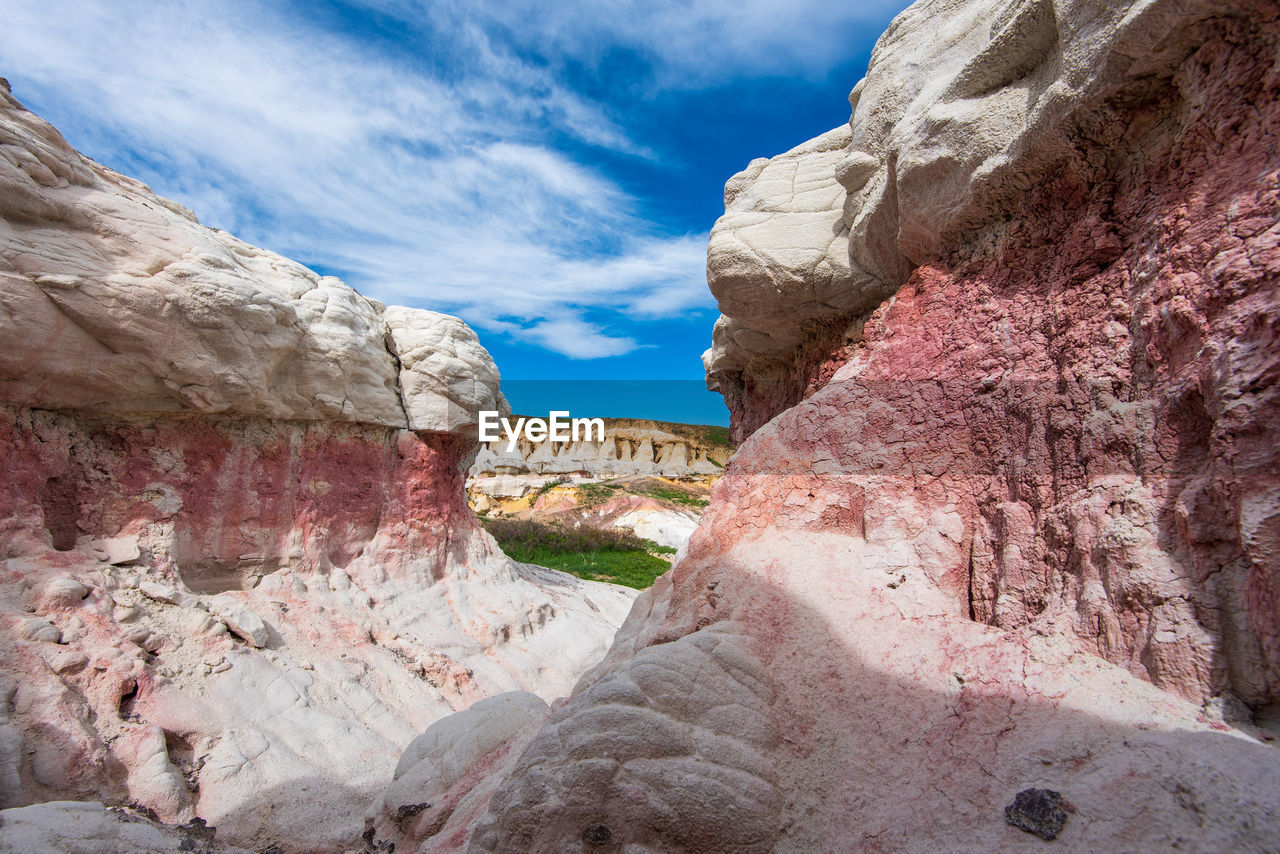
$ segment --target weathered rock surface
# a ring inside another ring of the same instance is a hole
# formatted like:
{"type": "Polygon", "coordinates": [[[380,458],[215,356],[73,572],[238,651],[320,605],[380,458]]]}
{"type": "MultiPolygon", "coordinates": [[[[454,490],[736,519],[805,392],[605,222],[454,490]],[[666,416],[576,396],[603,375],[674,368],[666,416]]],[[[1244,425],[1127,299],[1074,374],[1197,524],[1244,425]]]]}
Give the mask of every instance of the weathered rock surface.
{"type": "Polygon", "coordinates": [[[781,409],[812,392],[831,376],[822,364],[829,352],[857,338],[848,318],[872,309],[894,290],[894,286],[863,270],[850,256],[849,232],[843,218],[846,191],[836,179],[836,169],[847,156],[851,133],[845,125],[772,159],[758,159],[728,181],[725,190],[725,213],[712,231],[708,254],[708,281],[722,313],[713,330],[713,346],[703,356],[709,387],[723,393],[733,416],[733,439],[739,441],[781,409]],[[803,363],[809,351],[816,349],[825,357],[814,364],[803,363]]]}
{"type": "MultiPolygon", "coordinates": [[[[893,473],[951,478],[958,492],[949,496],[968,563],[954,573],[973,618],[1009,629],[1029,624],[1069,631],[1083,647],[1194,700],[1226,693],[1258,706],[1277,701],[1276,548],[1280,519],[1275,470],[1277,347],[1277,169],[1273,5],[1221,12],[1216,6],[1146,2],[1104,9],[1078,4],[1016,3],[994,17],[973,5],[916,4],[883,37],[868,78],[855,89],[849,148],[837,174],[848,192],[843,216],[852,266],[914,273],[880,277],[901,285],[890,302],[855,319],[857,346],[826,354],[821,373],[837,389],[815,409],[771,457],[790,474],[814,459],[861,490],[893,473]],[[937,62],[918,64],[926,48],[937,62]]],[[[780,397],[745,372],[724,386],[740,432],[758,425],[795,400],[796,384],[780,397]]],[[[724,267],[729,288],[746,288],[745,259],[726,252],[746,214],[726,213],[710,251],[712,284],[724,267]]],[[[779,273],[765,267],[759,281],[778,281],[779,273]]],[[[799,264],[792,276],[819,275],[799,264]]]]}
{"type": "Polygon", "coordinates": [[[467,476],[468,501],[475,511],[557,524],[626,528],[641,537],[671,548],[682,548],[695,528],[710,486],[720,476],[733,448],[721,439],[707,435],[714,428],[630,419],[605,419],[605,440],[562,443],[533,443],[521,438],[514,449],[507,451],[507,438],[483,444],[467,476]],[[582,486],[606,482],[612,493],[593,495],[582,486]],[[673,492],[685,501],[663,500],[662,494],[673,492]]]}
{"type": "Polygon", "coordinates": [[[768,753],[780,742],[771,708],[775,691],[752,638],[724,623],[660,646],[639,649],[625,667],[590,674],[576,687],[573,701],[553,714],[518,760],[507,783],[493,797],[489,821],[477,828],[470,851],[563,851],[594,847],[689,854],[713,851],[770,852],[777,840],[783,799],[768,753]]]}
{"type": "Polygon", "coordinates": [[[28,854],[39,851],[59,852],[65,854],[174,854],[179,851],[197,854],[247,854],[246,850],[222,844],[214,840],[214,829],[195,824],[179,828],[160,825],[132,811],[104,807],[101,803],[62,801],[10,809],[0,810],[0,852],[7,854],[28,854]]]}
{"type": "Polygon", "coordinates": [[[199,224],[191,212],[152,193],[147,187],[78,155],[53,128],[25,109],[7,92],[0,93],[0,399],[22,406],[104,412],[200,412],[284,419],[348,421],[444,432],[474,423],[477,409],[505,409],[494,364],[465,323],[433,312],[381,306],[331,277],[322,277],[296,263],[199,224]]]}
{"type": "Polygon", "coordinates": [[[726,212],[712,231],[707,278],[724,312],[704,361],[711,386],[724,392],[734,414],[735,441],[824,384],[859,341],[864,313],[905,283],[917,265],[949,254],[1004,218],[1026,191],[1079,152],[1086,140],[1103,149],[1116,141],[1116,104],[1136,105],[1157,91],[1172,92],[1188,84],[1186,60],[1204,43],[1217,15],[1248,20],[1264,3],[1222,9],[1218,3],[1159,0],[1105,5],[1092,0],[993,2],[933,0],[918,2],[899,16],[879,41],[868,75],[852,92],[853,115],[848,128],[837,129],[770,160],[756,160],[725,185],[726,212]]]}
{"type": "Polygon", "coordinates": [[[469,839],[477,821],[482,817],[495,787],[550,713],[548,705],[534,694],[513,692],[478,701],[466,710],[437,721],[407,747],[395,770],[393,782],[371,809],[364,839],[374,850],[385,849],[436,851],[458,850],[469,839]]]}
{"type": "Polygon", "coordinates": [[[1274,850],[1280,846],[1280,763],[1276,763],[1280,560],[1280,394],[1280,12],[1273,3],[960,2],[919,2],[891,25],[856,91],[848,148],[837,162],[832,134],[733,179],[708,262],[712,286],[727,312],[708,362],[748,440],[738,449],[680,563],[638,601],[604,662],[587,674],[510,767],[467,851],[1022,851],[1039,844],[1070,850],[1274,850]],[[846,269],[849,302],[893,291],[867,311],[824,298],[846,269]],[[832,186],[816,172],[830,162],[846,195],[838,224],[832,186]],[[847,266],[829,240],[845,228],[847,266]],[[793,290],[797,309],[768,320],[793,290]]]}
{"type": "MultiPolygon", "coordinates": [[[[555,699],[603,655],[635,592],[511,563],[480,528],[465,503],[463,472],[475,453],[474,410],[503,408],[496,368],[471,331],[457,319],[419,310],[383,308],[336,281],[199,225],[188,212],[73,152],[54,130],[0,91],[0,463],[0,626],[9,641],[0,647],[0,807],[66,799],[135,805],[171,825],[199,818],[219,828],[218,839],[258,849],[332,850],[359,846],[364,812],[387,783],[402,749],[434,720],[492,694],[520,690],[555,699]]],[[[186,840],[148,825],[124,825],[97,806],[5,812],[4,843],[26,851],[35,837],[66,850],[176,850],[186,840]]]]}

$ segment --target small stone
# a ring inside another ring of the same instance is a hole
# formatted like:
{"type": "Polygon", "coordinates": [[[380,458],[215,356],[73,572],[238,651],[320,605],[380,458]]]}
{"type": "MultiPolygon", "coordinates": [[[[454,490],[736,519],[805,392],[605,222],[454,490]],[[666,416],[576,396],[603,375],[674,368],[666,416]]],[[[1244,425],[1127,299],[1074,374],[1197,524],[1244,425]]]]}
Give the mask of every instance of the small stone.
{"type": "Polygon", "coordinates": [[[143,626],[134,626],[124,630],[123,634],[126,639],[137,646],[145,648],[146,644],[153,634],[149,629],[143,626]]]}
{"type": "Polygon", "coordinates": [[[52,580],[45,584],[40,593],[40,604],[37,609],[42,612],[52,609],[74,607],[87,597],[90,591],[88,586],[70,577],[61,577],[52,580]]]}
{"type": "Polygon", "coordinates": [[[109,564],[118,566],[136,564],[141,558],[141,552],[138,542],[138,536],[133,536],[110,538],[94,541],[93,546],[94,553],[97,558],[109,564]]]}
{"type": "Polygon", "coordinates": [[[181,615],[181,622],[182,630],[190,637],[202,635],[208,632],[216,626],[222,625],[206,612],[197,609],[181,615]]]}
{"type": "Polygon", "coordinates": [[[89,659],[84,653],[74,650],[70,650],[60,654],[55,658],[52,664],[53,670],[58,673],[74,673],[84,668],[88,663],[89,659]]]}
{"type": "Polygon", "coordinates": [[[612,832],[606,825],[600,824],[596,824],[585,829],[582,835],[583,842],[593,847],[603,846],[612,840],[612,832]]]}
{"type": "Polygon", "coordinates": [[[141,608],[135,605],[130,605],[118,604],[113,610],[113,617],[117,623],[126,623],[134,620],[141,616],[143,612],[141,608]]]}
{"type": "Polygon", "coordinates": [[[151,599],[160,602],[185,607],[191,607],[198,601],[195,596],[178,590],[171,586],[151,581],[142,581],[138,588],[141,593],[151,599]]]}
{"type": "Polygon", "coordinates": [[[213,599],[213,609],[232,632],[256,648],[263,648],[270,638],[265,623],[247,605],[225,594],[221,594],[213,599]]]}
{"type": "Polygon", "coordinates": [[[58,628],[47,621],[38,619],[25,619],[18,625],[17,636],[30,641],[52,643],[59,643],[61,639],[61,632],[58,628]]]}
{"type": "Polygon", "coordinates": [[[1022,830],[1036,835],[1047,841],[1053,841],[1062,830],[1066,822],[1069,805],[1058,792],[1046,789],[1029,788],[1018,793],[1013,802],[1005,807],[1005,818],[1007,823],[1022,830]]]}

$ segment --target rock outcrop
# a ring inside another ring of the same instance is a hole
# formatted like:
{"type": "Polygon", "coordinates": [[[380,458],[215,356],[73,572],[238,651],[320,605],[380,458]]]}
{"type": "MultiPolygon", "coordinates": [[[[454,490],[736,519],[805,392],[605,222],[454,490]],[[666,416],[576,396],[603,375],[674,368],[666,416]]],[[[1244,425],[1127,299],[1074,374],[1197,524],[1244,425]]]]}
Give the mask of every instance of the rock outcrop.
{"type": "Polygon", "coordinates": [[[709,489],[722,472],[734,449],[723,438],[723,428],[628,419],[606,419],[604,440],[533,443],[522,437],[509,452],[507,438],[483,444],[468,473],[467,488],[470,505],[479,513],[531,519],[569,526],[621,527],[665,547],[681,548],[695,529],[709,489]],[[608,494],[587,485],[607,482],[608,494]]]}
{"type": "Polygon", "coordinates": [[[140,184],[78,155],[53,128],[0,91],[0,244],[2,250],[0,306],[6,345],[0,352],[0,394],[9,405],[103,413],[202,413],[289,420],[354,422],[447,433],[473,425],[479,409],[504,409],[495,366],[471,330],[457,318],[416,309],[386,308],[331,277],[321,277],[299,264],[199,224],[191,212],[140,184]]]}
{"type": "Polygon", "coordinates": [[[638,601],[604,662],[587,674],[511,765],[465,849],[473,852],[1018,851],[1049,843],[1067,850],[1274,850],[1280,847],[1280,765],[1276,761],[1280,578],[1280,345],[1280,12],[1273,2],[922,0],[891,24],[855,91],[849,132],[836,131],[732,178],[709,252],[709,279],[725,314],[705,362],[744,437],[681,561],[638,601]]]}
{"type": "Polygon", "coordinates": [[[584,482],[634,476],[655,476],[671,478],[695,478],[718,477],[732,452],[731,447],[698,434],[708,428],[629,419],[601,419],[605,426],[605,438],[564,442],[531,442],[522,435],[508,452],[509,439],[505,438],[483,444],[469,472],[469,485],[503,497],[517,497],[525,492],[514,493],[525,484],[541,485],[540,481],[570,477],[584,482]]]}
{"type": "Polygon", "coordinates": [[[28,854],[39,851],[79,854],[170,854],[177,851],[195,854],[249,854],[246,849],[221,844],[215,839],[216,829],[197,821],[178,827],[166,826],[132,810],[106,807],[96,802],[61,801],[4,810],[0,833],[0,854],[28,854]]]}
{"type": "MultiPolygon", "coordinates": [[[[9,640],[0,650],[0,807],[69,799],[132,805],[171,825],[199,819],[218,827],[218,840],[253,848],[328,849],[358,845],[365,810],[387,784],[401,750],[430,723],[485,696],[520,689],[554,700],[602,656],[635,593],[508,561],[465,504],[464,473],[476,453],[476,410],[505,410],[493,361],[461,320],[425,311],[380,306],[339,282],[199,224],[188,211],[74,152],[54,130],[0,90],[0,466],[0,626],[9,640]]],[[[165,844],[165,831],[126,823],[86,806],[67,819],[90,851],[165,844]]],[[[61,820],[35,807],[2,817],[5,845],[61,820]]]]}
{"type": "MultiPolygon", "coordinates": [[[[1269,3],[1228,12],[1153,1],[1113,7],[1027,2],[994,9],[978,4],[919,3],[897,19],[879,45],[867,78],[854,89],[849,147],[834,173],[847,192],[841,219],[852,270],[869,269],[895,296],[850,322],[851,349],[790,353],[793,362],[819,363],[837,389],[807,399],[839,419],[802,407],[790,415],[808,420],[779,436],[777,463],[792,473],[814,458],[863,487],[896,477],[918,495],[921,476],[954,480],[946,500],[959,516],[968,563],[954,575],[974,618],[1006,628],[1036,623],[1071,626],[1084,647],[1186,696],[1199,700],[1226,690],[1255,705],[1276,702],[1276,552],[1280,507],[1272,446],[1280,416],[1275,391],[1277,309],[1275,75],[1268,53],[1276,11],[1269,3]]],[[[738,430],[748,430],[795,403],[752,377],[749,365],[727,379],[715,367],[741,359],[742,347],[729,341],[708,356],[712,381],[723,380],[738,430]]],[[[746,214],[729,210],[712,239],[709,265],[713,289],[744,290],[746,258],[735,250],[746,214]]],[[[783,220],[772,233],[781,265],[791,227],[783,220]]],[[[807,261],[788,268],[799,279],[827,274],[807,261]]],[[[861,294],[881,287],[854,275],[845,285],[861,294]]],[[[760,278],[777,282],[781,273],[767,266],[760,278]]],[[[779,159],[805,158],[804,146],[779,159]]]]}

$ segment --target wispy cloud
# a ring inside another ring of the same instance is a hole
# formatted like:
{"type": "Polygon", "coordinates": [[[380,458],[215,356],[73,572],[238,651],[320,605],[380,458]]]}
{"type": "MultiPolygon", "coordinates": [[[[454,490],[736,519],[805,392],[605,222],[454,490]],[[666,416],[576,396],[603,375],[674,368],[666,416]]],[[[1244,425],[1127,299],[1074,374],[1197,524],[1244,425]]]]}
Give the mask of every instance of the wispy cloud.
{"type": "Polygon", "coordinates": [[[264,7],[80,1],[52,13],[27,3],[5,4],[0,57],[21,98],[27,85],[57,114],[64,133],[114,155],[111,163],[177,196],[207,221],[280,251],[341,272],[352,284],[381,299],[459,313],[480,325],[576,358],[616,355],[637,345],[627,336],[609,336],[581,319],[586,310],[644,307],[657,291],[681,294],[668,305],[708,305],[696,238],[669,236],[633,215],[634,201],[602,174],[567,157],[547,141],[555,133],[628,155],[649,156],[600,110],[541,71],[491,50],[483,33],[471,31],[467,38],[482,45],[453,76],[361,44],[357,39],[264,7]]]}
{"type": "MultiPolygon", "coordinates": [[[[279,3],[155,3],[148,0],[66,0],[55,11],[21,0],[0,0],[0,71],[14,82],[15,94],[43,112],[78,145],[192,207],[204,222],[343,275],[351,284],[382,300],[457,313],[485,331],[527,341],[577,359],[619,355],[641,346],[629,321],[670,317],[713,306],[704,281],[705,235],[675,234],[638,214],[638,201],[576,151],[591,150],[651,164],[661,156],[632,137],[607,104],[568,85],[560,69],[567,63],[592,64],[616,49],[643,53],[660,85],[691,85],[755,62],[760,70],[805,66],[840,48],[836,35],[827,46],[788,42],[784,17],[764,2],[538,3],[523,0],[466,4],[368,0],[365,7],[398,22],[396,38],[384,29],[350,30],[327,8],[279,3]]],[[[850,18],[841,5],[800,0],[820,33],[826,17],[850,18]]]]}
{"type": "Polygon", "coordinates": [[[596,325],[571,316],[555,319],[541,320],[519,334],[532,340],[549,349],[556,350],[574,358],[596,358],[626,354],[637,348],[637,343],[629,337],[617,337],[608,335],[596,325]]]}
{"type": "Polygon", "coordinates": [[[841,3],[828,0],[791,0],[783,5],[774,0],[557,0],[476,0],[463,4],[422,0],[356,0],[364,6],[398,18],[407,26],[452,27],[465,17],[472,31],[483,34],[477,46],[491,57],[514,48],[531,51],[552,65],[565,59],[594,67],[617,59],[621,51],[646,67],[650,84],[661,88],[710,86],[746,75],[756,77],[777,74],[821,76],[849,56],[851,42],[875,40],[888,18],[906,6],[904,0],[861,0],[841,3]],[[487,33],[501,33],[500,39],[489,38],[487,33]]]}

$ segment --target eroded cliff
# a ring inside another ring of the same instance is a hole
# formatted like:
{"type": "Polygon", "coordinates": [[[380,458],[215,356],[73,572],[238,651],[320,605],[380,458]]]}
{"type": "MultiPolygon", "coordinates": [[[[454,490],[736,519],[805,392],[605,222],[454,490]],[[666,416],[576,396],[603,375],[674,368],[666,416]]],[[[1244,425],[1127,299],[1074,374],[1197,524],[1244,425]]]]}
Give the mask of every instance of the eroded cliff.
{"type": "MultiPolygon", "coordinates": [[[[190,212],[74,152],[52,127],[21,107],[4,89],[0,95],[0,457],[6,476],[0,487],[0,626],[9,640],[0,652],[0,806],[73,798],[133,806],[173,824],[199,818],[219,828],[218,838],[255,848],[330,849],[359,845],[364,810],[385,786],[401,751],[427,724],[482,697],[515,689],[558,697],[603,653],[635,594],[507,560],[465,506],[464,472],[476,454],[475,411],[505,410],[494,363],[465,323],[443,314],[380,305],[332,278],[198,224],[190,212]]],[[[112,851],[112,833],[188,845],[191,839],[121,827],[109,812],[67,810],[68,833],[108,833],[81,843],[112,851]]],[[[4,825],[0,846],[20,847],[57,810],[24,811],[4,825]]]]}
{"type": "Polygon", "coordinates": [[[444,838],[410,820],[380,824],[417,851],[1022,851],[1039,836],[1070,850],[1274,850],[1280,843],[1280,773],[1275,760],[1280,492],[1277,457],[1280,296],[1280,13],[1274,3],[923,0],[902,14],[877,45],[866,79],[853,90],[851,124],[731,178],[709,252],[709,282],[725,313],[706,358],[709,381],[726,394],[741,444],[681,562],[638,601],[608,656],[538,730],[520,729],[478,829],[444,838]]]}

